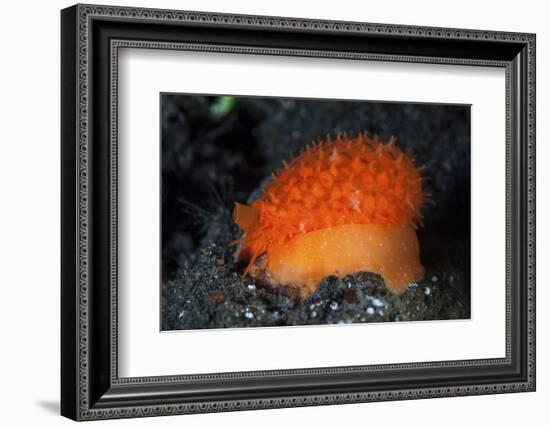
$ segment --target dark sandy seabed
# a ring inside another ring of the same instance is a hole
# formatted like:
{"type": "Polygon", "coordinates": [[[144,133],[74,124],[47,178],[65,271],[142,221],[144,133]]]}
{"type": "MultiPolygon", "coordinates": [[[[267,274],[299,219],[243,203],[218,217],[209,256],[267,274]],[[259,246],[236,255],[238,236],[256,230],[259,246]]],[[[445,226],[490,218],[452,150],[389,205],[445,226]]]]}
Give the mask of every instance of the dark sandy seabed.
{"type": "Polygon", "coordinates": [[[470,318],[470,146],[469,107],[382,103],[314,102],[297,100],[249,98],[224,98],[176,95],[163,95],[162,104],[162,181],[162,330],[408,321],[458,319],[470,318]],[[267,176],[286,159],[317,137],[342,131],[358,132],[363,130],[378,134],[382,138],[397,137],[397,145],[415,156],[417,165],[424,165],[425,191],[432,194],[424,212],[423,224],[418,229],[422,264],[426,270],[424,280],[410,285],[402,295],[393,295],[386,289],[380,276],[369,272],[362,272],[339,278],[332,276],[324,277],[315,293],[302,300],[288,287],[271,288],[263,283],[241,277],[242,265],[234,264],[232,243],[240,234],[231,217],[233,201],[248,203],[259,195],[267,176]]]}

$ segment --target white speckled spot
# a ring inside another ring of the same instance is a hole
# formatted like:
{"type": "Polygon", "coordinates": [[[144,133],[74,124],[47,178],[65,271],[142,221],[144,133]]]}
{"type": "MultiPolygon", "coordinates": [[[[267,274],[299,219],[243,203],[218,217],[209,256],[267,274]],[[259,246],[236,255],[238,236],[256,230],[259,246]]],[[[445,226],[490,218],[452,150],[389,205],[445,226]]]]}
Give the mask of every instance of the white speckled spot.
{"type": "Polygon", "coordinates": [[[380,299],[376,298],[373,298],[372,301],[373,306],[377,308],[383,308],[385,306],[384,302],[380,299]]]}

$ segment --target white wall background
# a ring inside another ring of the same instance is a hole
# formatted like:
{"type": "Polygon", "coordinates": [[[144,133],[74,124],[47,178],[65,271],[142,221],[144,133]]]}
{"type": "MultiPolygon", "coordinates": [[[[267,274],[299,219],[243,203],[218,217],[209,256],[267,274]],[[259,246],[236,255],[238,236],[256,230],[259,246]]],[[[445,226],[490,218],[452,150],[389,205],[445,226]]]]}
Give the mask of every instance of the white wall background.
{"type": "MultiPolygon", "coordinates": [[[[43,2],[26,0],[2,5],[0,65],[0,314],[0,417],[5,425],[31,424],[48,425],[70,423],[58,416],[59,392],[59,203],[60,166],[59,161],[59,10],[72,2],[57,0],[43,2]]],[[[371,2],[340,0],[336,2],[272,0],[262,2],[250,0],[123,0],[115,1],[103,0],[104,4],[242,13],[466,28],[537,32],[538,174],[537,178],[538,328],[538,389],[536,393],[348,405],[146,419],[108,421],[102,424],[132,424],[245,425],[311,422],[326,425],[350,421],[363,424],[461,425],[489,420],[496,425],[545,424],[550,416],[545,408],[550,400],[550,301],[547,283],[550,278],[550,227],[547,219],[550,215],[550,169],[544,165],[550,158],[549,136],[550,126],[545,118],[550,114],[549,78],[550,74],[550,32],[543,0],[512,1],[506,0],[482,2],[471,0],[449,3],[428,0],[371,2]]]]}

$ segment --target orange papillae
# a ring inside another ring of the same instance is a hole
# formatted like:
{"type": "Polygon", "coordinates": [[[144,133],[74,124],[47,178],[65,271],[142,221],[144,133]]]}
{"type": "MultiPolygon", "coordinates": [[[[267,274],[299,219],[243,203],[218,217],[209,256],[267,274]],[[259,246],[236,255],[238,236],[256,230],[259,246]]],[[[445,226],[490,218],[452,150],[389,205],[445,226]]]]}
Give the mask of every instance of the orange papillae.
{"type": "Polygon", "coordinates": [[[307,148],[282,169],[273,174],[273,179],[264,190],[261,198],[247,206],[237,203],[234,210],[234,220],[244,232],[236,254],[237,260],[249,260],[245,274],[257,275],[264,274],[272,284],[290,285],[299,288],[304,296],[314,291],[322,277],[329,275],[341,276],[360,271],[378,272],[384,279],[386,286],[394,293],[400,293],[411,282],[422,278],[423,270],[419,258],[419,247],[414,223],[421,218],[420,212],[425,194],[422,190],[422,180],[412,158],[393,145],[393,140],[383,143],[363,133],[355,137],[339,134],[335,140],[329,140],[307,148]],[[255,261],[264,254],[261,266],[255,261]]]}

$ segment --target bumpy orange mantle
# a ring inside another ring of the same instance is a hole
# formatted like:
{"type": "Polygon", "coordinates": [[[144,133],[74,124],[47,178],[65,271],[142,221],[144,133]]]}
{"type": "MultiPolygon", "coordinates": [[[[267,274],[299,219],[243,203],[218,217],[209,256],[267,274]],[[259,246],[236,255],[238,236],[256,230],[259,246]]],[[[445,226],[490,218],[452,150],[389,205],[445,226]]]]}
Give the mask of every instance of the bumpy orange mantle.
{"type": "Polygon", "coordinates": [[[233,218],[244,233],[237,243],[236,259],[249,261],[244,274],[261,275],[271,283],[297,287],[304,297],[314,291],[322,277],[329,275],[341,276],[360,271],[371,271],[381,275],[387,287],[394,293],[401,293],[411,281],[422,279],[423,269],[420,263],[415,223],[421,218],[420,210],[426,195],[422,189],[422,178],[412,158],[394,145],[394,141],[384,142],[363,133],[355,137],[339,134],[337,138],[309,146],[283,168],[275,172],[272,180],[264,190],[262,196],[248,206],[236,203],[233,218]]]}

